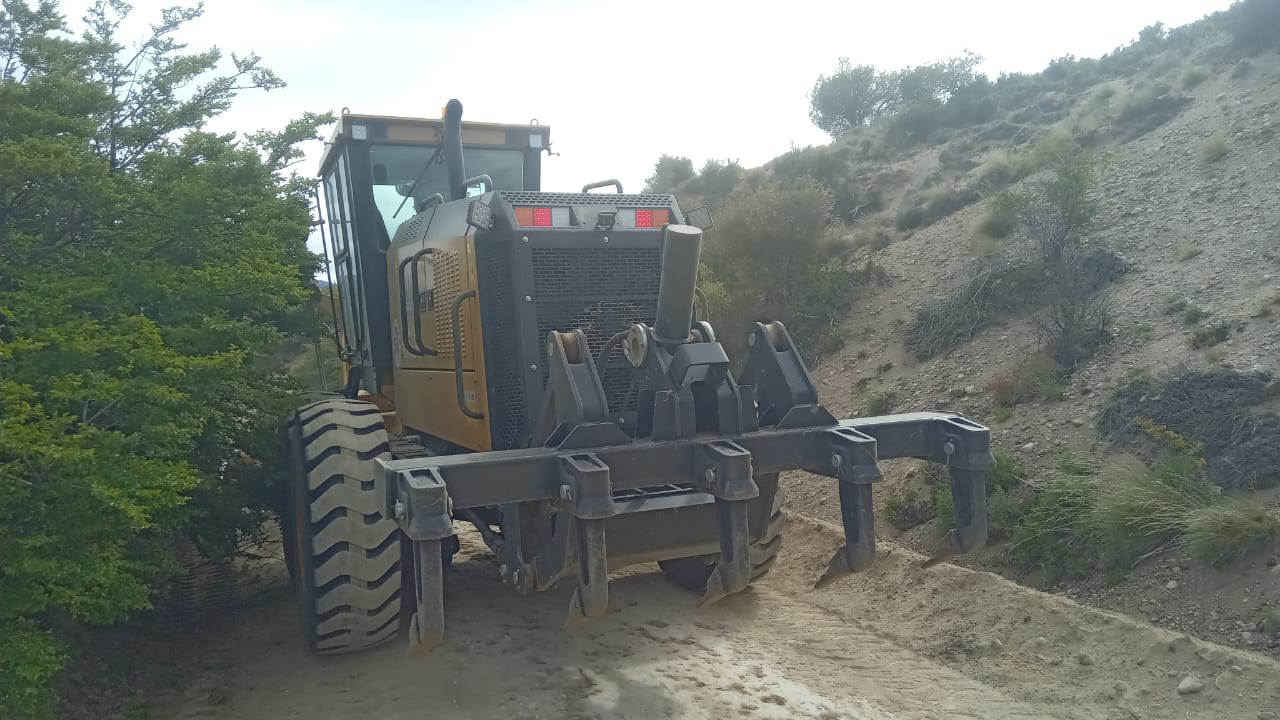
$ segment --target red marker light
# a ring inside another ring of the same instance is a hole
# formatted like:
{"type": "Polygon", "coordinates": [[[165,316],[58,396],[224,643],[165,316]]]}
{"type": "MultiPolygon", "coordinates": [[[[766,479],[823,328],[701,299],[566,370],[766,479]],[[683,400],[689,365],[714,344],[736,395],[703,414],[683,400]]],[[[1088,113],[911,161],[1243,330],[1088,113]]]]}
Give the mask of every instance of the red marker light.
{"type": "Polygon", "coordinates": [[[638,209],[635,212],[636,214],[635,227],[653,227],[653,211],[646,209],[638,209]]]}
{"type": "Polygon", "coordinates": [[[547,207],[535,207],[533,210],[533,226],[544,226],[549,227],[553,225],[551,208],[547,207]]]}

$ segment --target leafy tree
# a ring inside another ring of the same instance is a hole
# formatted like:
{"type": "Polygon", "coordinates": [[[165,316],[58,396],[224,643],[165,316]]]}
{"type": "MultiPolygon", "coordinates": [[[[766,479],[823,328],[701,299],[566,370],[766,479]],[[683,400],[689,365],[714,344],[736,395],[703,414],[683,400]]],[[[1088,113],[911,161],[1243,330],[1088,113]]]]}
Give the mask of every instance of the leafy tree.
{"type": "Polygon", "coordinates": [[[721,340],[735,357],[742,348],[750,321],[783,320],[803,351],[816,353],[829,349],[834,325],[845,315],[861,284],[881,278],[875,269],[853,270],[830,258],[827,232],[832,224],[830,191],[809,177],[785,181],[764,181],[759,187],[734,193],[718,214],[704,253],[708,295],[712,296],[713,318],[721,340]]]}
{"type": "Polygon", "coordinates": [[[853,128],[864,126],[889,111],[898,97],[891,77],[877,72],[873,65],[852,66],[848,58],[840,58],[835,72],[831,76],[819,75],[810,93],[810,118],[817,127],[833,136],[838,136],[853,128]]]}
{"type": "Polygon", "coordinates": [[[695,196],[713,207],[720,207],[740,184],[745,174],[745,170],[737,161],[708,159],[698,174],[683,184],[681,189],[683,195],[695,196]]]}
{"type": "Polygon", "coordinates": [[[649,192],[670,193],[681,185],[695,176],[692,161],[685,157],[663,154],[655,165],[654,172],[645,182],[644,191],[649,192]]]}
{"type": "Polygon", "coordinates": [[[1280,36],[1275,29],[1280,26],[1280,0],[1239,0],[1226,11],[1226,24],[1236,46],[1251,56],[1271,48],[1280,48],[1280,36]]]}
{"type": "Polygon", "coordinates": [[[981,78],[975,69],[983,58],[973,53],[967,52],[959,57],[896,71],[880,72],[870,65],[852,66],[847,58],[840,58],[835,72],[831,76],[819,75],[810,94],[810,117],[816,126],[834,136],[838,136],[853,128],[864,126],[903,112],[931,111],[931,122],[936,122],[937,110],[981,78]]]}
{"type": "Polygon", "coordinates": [[[71,35],[53,0],[0,0],[0,707],[23,719],[51,713],[49,682],[68,650],[47,630],[55,617],[107,624],[149,605],[151,588],[171,569],[171,541],[184,533],[209,552],[228,552],[267,515],[279,462],[276,423],[288,401],[289,384],[265,361],[285,336],[310,327],[304,303],[318,261],[305,246],[309,223],[306,183],[286,170],[299,157],[296,146],[332,118],[309,114],[279,132],[258,132],[244,139],[201,130],[245,89],[272,89],[282,84],[253,57],[235,59],[231,75],[217,76],[218,50],[187,54],[173,37],[200,9],[167,9],[146,40],[127,51],[115,36],[130,7],[119,0],[101,0],[89,10],[81,37],[71,35]]]}

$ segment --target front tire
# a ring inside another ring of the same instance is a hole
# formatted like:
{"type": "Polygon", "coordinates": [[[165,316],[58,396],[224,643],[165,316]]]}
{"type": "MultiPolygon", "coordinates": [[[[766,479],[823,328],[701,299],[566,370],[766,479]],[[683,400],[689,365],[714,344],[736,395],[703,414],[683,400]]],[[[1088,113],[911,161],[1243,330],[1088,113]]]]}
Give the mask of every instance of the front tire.
{"type": "MultiPolygon", "coordinates": [[[[775,563],[782,544],[785,517],[782,512],[783,492],[781,485],[777,483],[774,475],[775,490],[768,513],[764,530],[759,539],[748,546],[752,569],[749,581],[753,583],[766,576],[775,563]]],[[[701,592],[705,590],[707,581],[715,565],[702,557],[695,556],[658,561],[660,569],[677,584],[689,590],[701,592]]]]}
{"type": "Polygon", "coordinates": [[[379,504],[375,487],[376,459],[391,459],[390,446],[379,408],[372,404],[342,399],[329,399],[300,408],[288,424],[292,495],[287,542],[292,544],[294,583],[301,606],[305,636],[311,650],[321,654],[339,654],[367,649],[394,639],[400,628],[402,594],[400,529],[379,504]]]}

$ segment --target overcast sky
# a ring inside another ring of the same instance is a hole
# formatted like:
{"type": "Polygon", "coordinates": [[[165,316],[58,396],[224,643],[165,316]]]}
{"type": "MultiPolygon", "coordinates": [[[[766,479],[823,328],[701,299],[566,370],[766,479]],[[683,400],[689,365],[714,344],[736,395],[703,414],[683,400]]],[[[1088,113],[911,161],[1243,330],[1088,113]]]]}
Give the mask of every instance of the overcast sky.
{"type": "MultiPolygon", "coordinates": [[[[754,167],[795,146],[822,143],[827,138],[809,123],[807,94],[818,74],[832,70],[841,56],[889,70],[973,51],[985,58],[983,69],[993,77],[1002,71],[1037,71],[1061,55],[1098,56],[1134,39],[1140,29],[1157,21],[1176,27],[1231,5],[1230,0],[1081,0],[1046,3],[1033,0],[971,0],[967,2],[888,0],[881,2],[794,0],[750,5],[742,0],[653,0],[613,3],[576,0],[486,0],[468,3],[431,0],[207,0],[205,16],[188,27],[183,37],[194,50],[216,45],[226,52],[257,52],[289,85],[280,91],[248,94],[214,126],[220,131],[276,128],[306,110],[436,117],[450,97],[462,100],[465,119],[520,123],[536,118],[552,128],[553,149],[562,154],[544,161],[544,189],[570,189],[598,179],[619,177],[628,190],[638,190],[661,152],[689,156],[698,165],[709,158],[731,158],[754,167]]],[[[134,0],[133,25],[121,38],[128,43],[173,0],[134,0]]],[[[75,24],[87,2],[64,2],[64,11],[75,24]]],[[[310,147],[305,170],[314,173],[321,146],[310,147]]]]}

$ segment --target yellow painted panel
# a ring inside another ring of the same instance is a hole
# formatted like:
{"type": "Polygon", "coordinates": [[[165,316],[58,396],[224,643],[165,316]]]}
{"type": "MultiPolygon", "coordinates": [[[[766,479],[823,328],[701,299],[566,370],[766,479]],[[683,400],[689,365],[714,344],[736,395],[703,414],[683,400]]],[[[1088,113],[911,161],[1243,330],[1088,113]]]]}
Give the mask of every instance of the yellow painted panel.
{"type": "MultiPolygon", "coordinates": [[[[412,298],[400,297],[400,281],[396,276],[401,262],[421,249],[420,245],[393,247],[387,254],[388,264],[393,350],[396,368],[454,370],[454,354],[451,311],[454,299],[461,293],[475,288],[475,277],[470,242],[462,236],[431,241],[436,252],[422,257],[417,264],[420,296],[417,305],[421,335],[419,339],[414,337],[412,298]],[[418,339],[428,348],[436,351],[436,355],[418,356],[405,349],[402,318],[408,318],[408,334],[411,341],[418,339]],[[401,302],[408,303],[405,314],[401,312],[401,302]]],[[[471,349],[480,344],[478,308],[475,298],[462,303],[460,328],[464,370],[473,370],[480,366],[471,349]]],[[[416,268],[406,268],[404,284],[406,293],[412,293],[412,273],[416,268]]]]}
{"type": "Polygon", "coordinates": [[[470,409],[487,414],[485,418],[478,420],[466,417],[457,405],[454,371],[416,370],[399,371],[395,388],[397,416],[406,430],[426,433],[477,451],[491,450],[491,443],[487,410],[487,402],[483,379],[473,372],[464,372],[464,389],[470,409]]]}
{"type": "MultiPolygon", "coordinates": [[[[407,142],[436,143],[440,141],[441,129],[428,126],[400,125],[389,125],[387,129],[387,140],[395,142],[407,142]]],[[[507,138],[505,130],[496,129],[470,128],[463,126],[462,139],[464,145],[507,145],[507,138]]]]}

